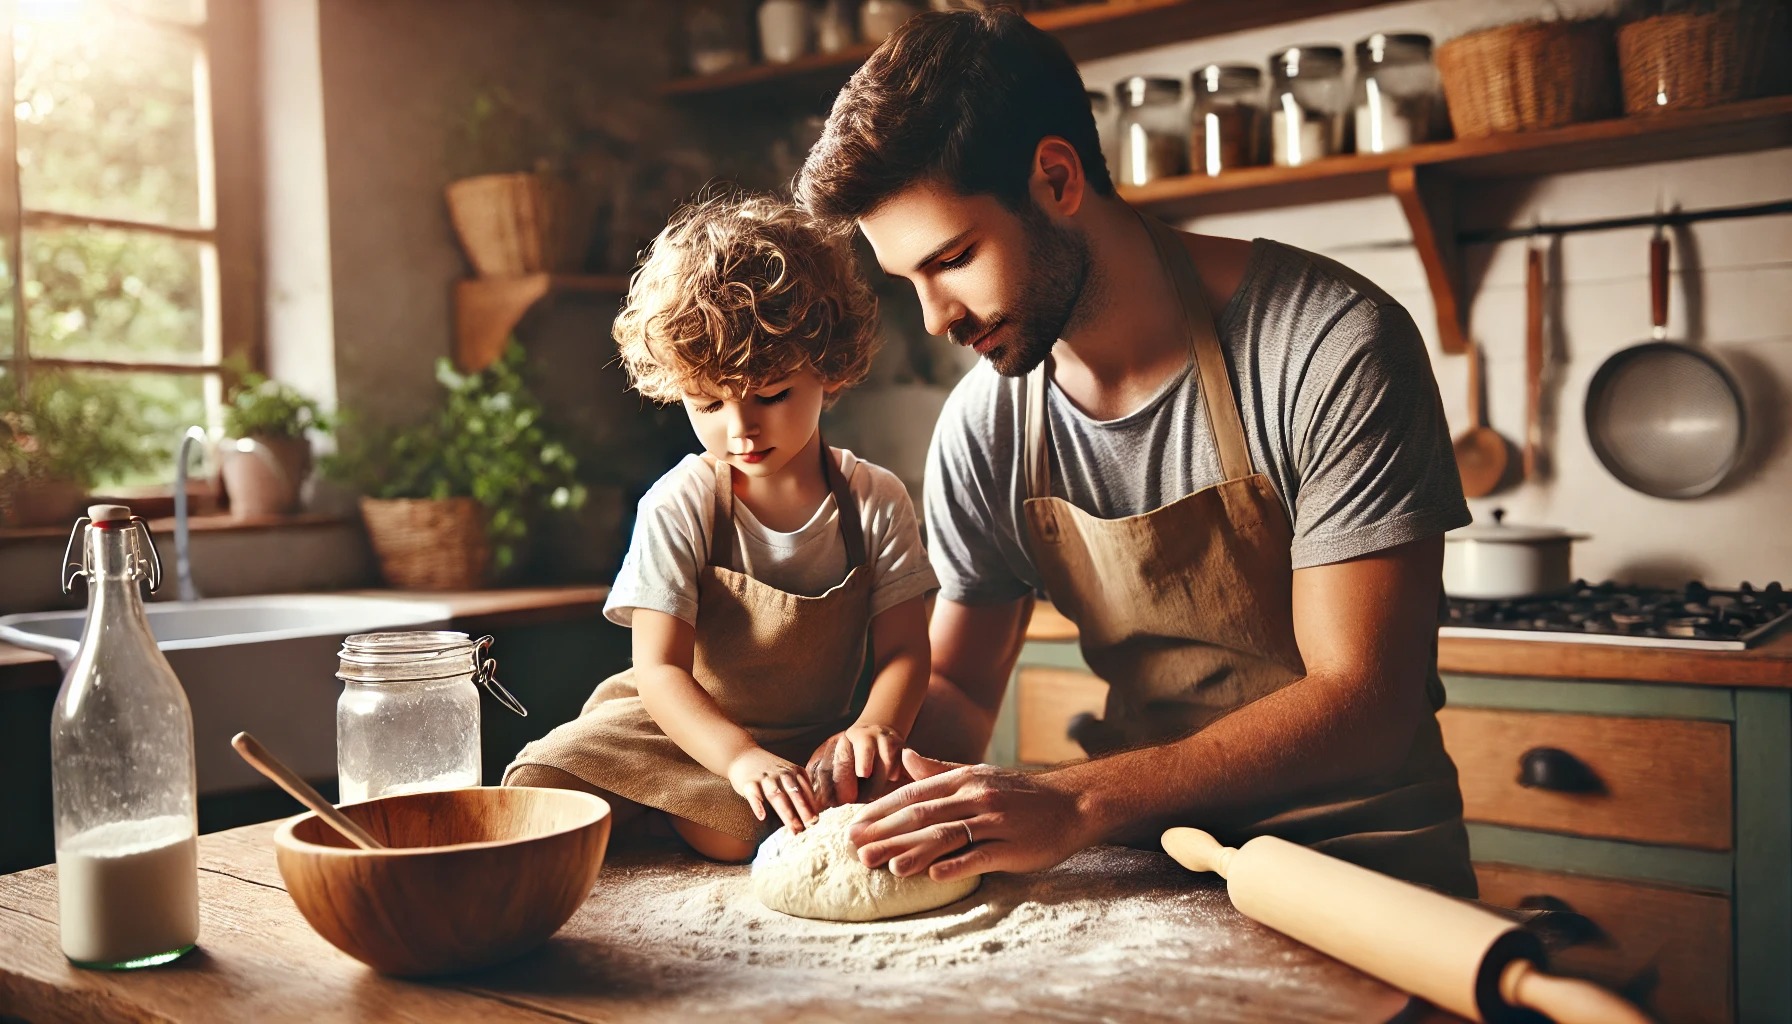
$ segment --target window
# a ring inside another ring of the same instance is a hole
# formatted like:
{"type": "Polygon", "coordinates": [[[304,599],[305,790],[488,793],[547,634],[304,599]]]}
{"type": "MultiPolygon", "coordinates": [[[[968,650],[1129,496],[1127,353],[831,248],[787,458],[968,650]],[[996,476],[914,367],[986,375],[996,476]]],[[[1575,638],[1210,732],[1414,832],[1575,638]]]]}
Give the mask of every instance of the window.
{"type": "Polygon", "coordinates": [[[6,235],[0,313],[1,398],[19,408],[52,392],[86,399],[82,422],[105,409],[87,430],[113,432],[136,448],[136,459],[112,459],[91,483],[103,488],[166,482],[171,477],[173,448],[184,425],[214,423],[228,367],[259,364],[258,208],[252,49],[252,2],[208,0],[0,0],[12,60],[0,51],[0,89],[9,81],[13,97],[9,131],[0,150],[0,231],[6,235]]]}

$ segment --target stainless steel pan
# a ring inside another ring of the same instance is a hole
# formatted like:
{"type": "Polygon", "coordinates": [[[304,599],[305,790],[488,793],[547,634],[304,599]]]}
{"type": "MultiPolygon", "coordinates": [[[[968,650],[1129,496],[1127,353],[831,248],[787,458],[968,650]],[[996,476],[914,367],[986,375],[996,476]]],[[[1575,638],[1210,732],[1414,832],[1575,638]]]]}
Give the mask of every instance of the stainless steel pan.
{"type": "Polygon", "coordinates": [[[1713,490],[1732,472],[1741,457],[1746,427],[1745,409],[1735,381],[1719,362],[1696,349],[1666,341],[1669,245],[1659,230],[1651,243],[1652,340],[1623,349],[1603,362],[1589,384],[1585,405],[1586,430],[1594,454],[1611,474],[1630,488],[1657,498],[1692,498],[1713,490]]]}

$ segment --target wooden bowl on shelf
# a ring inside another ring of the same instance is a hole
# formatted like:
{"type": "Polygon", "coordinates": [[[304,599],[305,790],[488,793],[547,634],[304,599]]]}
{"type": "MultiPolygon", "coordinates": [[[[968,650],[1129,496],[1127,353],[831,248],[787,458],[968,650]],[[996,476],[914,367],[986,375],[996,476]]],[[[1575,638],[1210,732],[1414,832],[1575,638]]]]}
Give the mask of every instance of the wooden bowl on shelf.
{"type": "Polygon", "coordinates": [[[541,944],[563,925],[585,900],[602,866],[611,827],[610,807],[601,798],[579,791],[514,787],[486,787],[399,795],[341,807],[341,811],[389,849],[360,850],[311,812],[284,823],[274,835],[278,867],[290,895],[307,921],[331,944],[382,973],[409,977],[471,970],[514,958],[541,944]]]}

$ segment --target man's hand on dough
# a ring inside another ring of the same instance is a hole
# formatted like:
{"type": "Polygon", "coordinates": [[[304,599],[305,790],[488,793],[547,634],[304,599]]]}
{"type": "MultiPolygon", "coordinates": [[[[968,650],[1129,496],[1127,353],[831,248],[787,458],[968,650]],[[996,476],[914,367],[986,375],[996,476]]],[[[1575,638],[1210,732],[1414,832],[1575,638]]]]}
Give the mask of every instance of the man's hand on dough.
{"type": "Polygon", "coordinates": [[[996,871],[1023,872],[1047,869],[1094,842],[1095,838],[1077,805],[1076,794],[1059,788],[1048,775],[1018,772],[987,765],[961,765],[926,758],[910,749],[902,751],[903,764],[916,781],[865,807],[848,834],[865,865],[874,868],[887,863],[898,877],[926,872],[939,881],[996,871]]]}
{"type": "Polygon", "coordinates": [[[816,820],[817,799],[800,767],[761,747],[753,747],[739,754],[729,765],[727,777],[733,789],[749,803],[756,817],[766,821],[768,804],[791,832],[799,832],[816,820]]]}

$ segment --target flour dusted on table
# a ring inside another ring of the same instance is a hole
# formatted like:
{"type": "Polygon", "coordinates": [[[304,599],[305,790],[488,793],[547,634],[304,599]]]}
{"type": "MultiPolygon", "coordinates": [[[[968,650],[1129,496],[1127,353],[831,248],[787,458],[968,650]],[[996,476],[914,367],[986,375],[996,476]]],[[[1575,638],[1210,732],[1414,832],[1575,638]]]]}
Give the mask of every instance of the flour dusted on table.
{"type": "MultiPolygon", "coordinates": [[[[931,911],[881,921],[843,923],[788,916],[762,905],[746,867],[710,863],[673,852],[626,851],[607,862],[590,900],[561,934],[592,937],[560,943],[548,978],[571,972],[608,992],[631,995],[631,1020],[736,1023],[743,1019],[840,1019],[848,1006],[866,1020],[983,1021],[996,1014],[1015,1019],[1231,1022],[1240,1018],[1236,992],[1277,990],[1304,1007],[1338,997],[1339,987],[1378,984],[1241,917],[1213,879],[1190,875],[1161,854],[1100,846],[1044,873],[985,875],[974,897],[931,911]],[[1181,980],[1174,987],[1151,982],[1171,974],[1181,980]]],[[[1324,1021],[1352,1018],[1305,1009],[1293,1019],[1324,1021]]]]}
{"type": "Polygon", "coordinates": [[[847,804],[824,809],[814,824],[795,834],[783,826],[764,841],[751,867],[752,891],[766,907],[792,916],[838,922],[863,922],[905,916],[946,906],[966,897],[978,887],[977,876],[940,882],[923,874],[899,878],[885,866],[870,869],[862,863],[847,835],[863,804],[847,804]]]}

